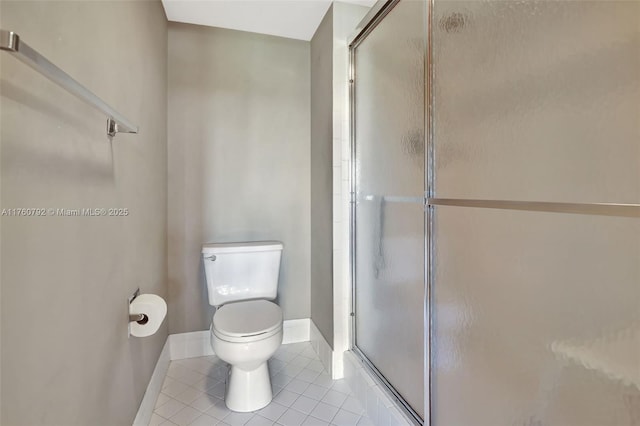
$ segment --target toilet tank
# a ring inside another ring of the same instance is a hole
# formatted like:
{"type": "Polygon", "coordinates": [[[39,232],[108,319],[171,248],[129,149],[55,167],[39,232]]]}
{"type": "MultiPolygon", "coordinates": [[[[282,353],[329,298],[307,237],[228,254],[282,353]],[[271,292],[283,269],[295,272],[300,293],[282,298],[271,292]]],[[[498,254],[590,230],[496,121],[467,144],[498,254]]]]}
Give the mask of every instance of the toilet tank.
{"type": "Polygon", "coordinates": [[[209,301],[210,306],[218,306],[235,301],[255,299],[267,299],[271,300],[276,299],[281,256],[283,248],[283,243],[276,241],[260,241],[258,242],[219,243],[204,244],[202,250],[209,301]]]}

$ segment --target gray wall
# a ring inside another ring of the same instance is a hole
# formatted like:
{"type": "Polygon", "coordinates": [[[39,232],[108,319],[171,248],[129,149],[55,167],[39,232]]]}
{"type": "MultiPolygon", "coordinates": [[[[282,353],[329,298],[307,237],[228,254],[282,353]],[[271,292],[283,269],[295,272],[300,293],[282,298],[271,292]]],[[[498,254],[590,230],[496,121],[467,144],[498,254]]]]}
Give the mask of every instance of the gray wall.
{"type": "Polygon", "coordinates": [[[331,6],[322,21],[311,41],[311,246],[311,318],[329,344],[333,346],[333,319],[332,224],[332,204],[333,184],[332,169],[333,101],[333,6],[331,6]]]}
{"type": "Polygon", "coordinates": [[[18,32],[24,40],[141,126],[139,135],[119,135],[110,143],[105,133],[105,117],[6,53],[0,55],[1,200],[2,208],[129,208],[128,217],[1,217],[1,285],[2,425],[131,425],[167,335],[165,324],[156,335],[143,339],[127,338],[128,309],[125,300],[139,286],[144,293],[155,293],[166,298],[166,56],[167,24],[160,2],[67,2],[1,1],[0,27],[18,32]]]}
{"type": "Polygon", "coordinates": [[[208,329],[213,311],[208,302],[200,251],[202,243],[272,239],[284,241],[278,302],[284,311],[285,320],[310,317],[310,209],[310,147],[310,86],[309,43],[300,41],[237,31],[184,24],[170,23],[169,28],[168,140],[169,152],[168,211],[170,318],[170,333],[177,333],[208,329]]]}

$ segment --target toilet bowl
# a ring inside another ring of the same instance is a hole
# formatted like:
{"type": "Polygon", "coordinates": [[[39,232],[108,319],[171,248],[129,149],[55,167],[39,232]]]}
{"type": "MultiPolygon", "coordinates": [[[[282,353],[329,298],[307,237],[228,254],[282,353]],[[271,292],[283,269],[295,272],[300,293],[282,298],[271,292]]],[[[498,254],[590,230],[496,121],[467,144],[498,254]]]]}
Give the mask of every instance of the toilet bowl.
{"type": "Polygon", "coordinates": [[[275,353],[282,343],[282,327],[283,321],[281,307],[267,300],[252,300],[225,304],[217,310],[213,317],[211,328],[211,344],[215,354],[221,359],[231,365],[225,393],[225,404],[231,410],[239,412],[255,411],[268,405],[272,399],[272,392],[267,362],[275,353]]]}

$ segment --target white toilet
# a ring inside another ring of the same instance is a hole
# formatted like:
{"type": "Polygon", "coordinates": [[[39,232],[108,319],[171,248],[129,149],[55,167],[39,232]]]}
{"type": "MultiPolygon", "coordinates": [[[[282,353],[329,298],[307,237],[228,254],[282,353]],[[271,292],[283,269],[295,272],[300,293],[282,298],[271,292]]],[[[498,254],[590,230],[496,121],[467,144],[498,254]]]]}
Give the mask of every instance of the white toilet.
{"type": "Polygon", "coordinates": [[[211,331],[211,344],[214,352],[220,359],[232,365],[226,388],[225,397],[226,406],[231,410],[239,412],[255,411],[269,404],[273,398],[267,362],[281,345],[283,334],[282,330],[283,318],[281,308],[270,300],[276,299],[280,264],[283,243],[275,241],[205,244],[202,249],[209,300],[209,303],[217,308],[212,320],[211,331]]]}

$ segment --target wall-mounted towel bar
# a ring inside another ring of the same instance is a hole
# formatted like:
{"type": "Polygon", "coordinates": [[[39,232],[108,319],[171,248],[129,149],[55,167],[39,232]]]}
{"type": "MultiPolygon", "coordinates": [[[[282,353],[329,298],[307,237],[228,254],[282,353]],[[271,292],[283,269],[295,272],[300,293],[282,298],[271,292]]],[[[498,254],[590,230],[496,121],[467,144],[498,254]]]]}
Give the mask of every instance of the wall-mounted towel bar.
{"type": "Polygon", "coordinates": [[[107,134],[114,137],[116,133],[138,133],[138,127],[125,118],[119,113],[93,93],[62,70],[40,54],[19,38],[17,33],[0,29],[0,49],[11,53],[13,56],[42,74],[74,95],[101,111],[108,116],[107,125],[107,134]]]}

